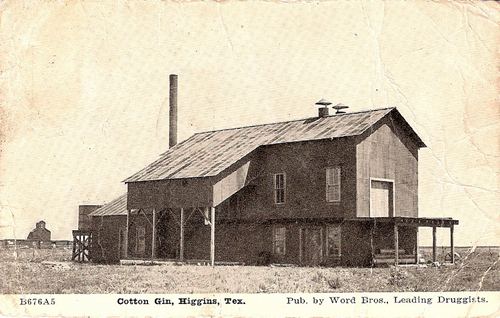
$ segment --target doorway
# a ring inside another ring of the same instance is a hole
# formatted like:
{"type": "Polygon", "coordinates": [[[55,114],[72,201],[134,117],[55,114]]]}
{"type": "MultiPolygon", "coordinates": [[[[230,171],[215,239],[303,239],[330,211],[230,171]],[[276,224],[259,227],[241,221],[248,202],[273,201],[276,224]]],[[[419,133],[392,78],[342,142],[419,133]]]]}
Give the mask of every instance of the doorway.
{"type": "Polygon", "coordinates": [[[323,235],[321,227],[307,227],[305,228],[301,228],[301,261],[303,265],[310,266],[316,266],[320,265],[323,259],[323,235]]]}
{"type": "Polygon", "coordinates": [[[370,192],[370,217],[394,217],[394,181],[390,180],[375,179],[371,179],[370,192]]]}
{"type": "Polygon", "coordinates": [[[119,258],[122,259],[126,258],[127,254],[126,248],[127,250],[126,237],[126,229],[124,228],[120,228],[119,231],[119,258]]]}

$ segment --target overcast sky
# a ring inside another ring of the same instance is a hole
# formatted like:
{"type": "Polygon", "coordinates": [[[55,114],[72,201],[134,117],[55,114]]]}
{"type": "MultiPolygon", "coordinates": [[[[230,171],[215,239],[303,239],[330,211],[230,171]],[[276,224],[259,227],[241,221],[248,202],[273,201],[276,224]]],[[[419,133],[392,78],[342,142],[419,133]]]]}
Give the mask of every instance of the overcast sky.
{"type": "MultiPolygon", "coordinates": [[[[179,73],[179,141],[199,131],[296,119],[316,115],[314,103],[321,98],[350,105],[350,111],[395,105],[429,146],[419,152],[419,216],[453,217],[461,221],[455,232],[457,245],[499,245],[499,117],[497,68],[499,11],[497,3],[380,2],[337,1],[284,4],[276,2],[177,3],[163,2],[34,2],[8,1],[0,4],[0,102],[1,138],[0,167],[0,238],[24,238],[40,218],[46,221],[54,239],[70,239],[72,229],[76,229],[78,205],[84,203],[104,203],[125,192],[125,185],[121,181],[152,161],[168,147],[168,74],[179,73]]],[[[429,244],[430,229],[422,229],[422,244],[429,244]]],[[[439,230],[440,244],[448,244],[448,232],[439,230]]]]}

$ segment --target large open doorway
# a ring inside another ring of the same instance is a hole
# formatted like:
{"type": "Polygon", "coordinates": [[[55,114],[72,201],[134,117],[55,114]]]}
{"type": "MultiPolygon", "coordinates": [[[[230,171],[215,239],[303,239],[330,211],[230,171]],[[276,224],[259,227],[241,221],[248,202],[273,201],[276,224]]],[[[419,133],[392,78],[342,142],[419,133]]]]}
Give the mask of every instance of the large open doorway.
{"type": "Polygon", "coordinates": [[[370,179],[370,217],[394,217],[394,181],[390,180],[376,179],[370,179]]]}

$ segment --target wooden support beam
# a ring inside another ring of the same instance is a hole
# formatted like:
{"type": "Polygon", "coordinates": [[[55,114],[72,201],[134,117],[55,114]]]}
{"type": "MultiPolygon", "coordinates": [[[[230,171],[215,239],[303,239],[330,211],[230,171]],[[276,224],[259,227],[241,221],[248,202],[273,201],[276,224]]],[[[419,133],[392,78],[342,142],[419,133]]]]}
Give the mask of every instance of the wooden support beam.
{"type": "Polygon", "coordinates": [[[370,238],[371,256],[371,265],[373,268],[374,264],[374,259],[375,255],[374,244],[373,236],[374,232],[374,223],[371,223],[370,230],[370,238]]]}
{"type": "Polygon", "coordinates": [[[455,226],[451,225],[450,230],[450,248],[451,258],[451,262],[453,265],[455,261],[454,248],[454,227],[455,226]]]}
{"type": "Polygon", "coordinates": [[[180,261],[183,261],[184,259],[184,218],[184,209],[182,208],[180,208],[180,250],[179,257],[180,261]]]}
{"type": "Polygon", "coordinates": [[[210,207],[211,213],[210,223],[211,227],[211,231],[210,250],[210,258],[211,266],[214,266],[215,264],[215,207],[210,207]]]}
{"type": "Polygon", "coordinates": [[[156,210],[154,207],[152,211],[153,216],[152,227],[152,249],[151,258],[154,259],[155,259],[156,255],[156,210]]]}
{"type": "MultiPolygon", "coordinates": [[[[72,256],[72,260],[75,260],[76,256],[76,248],[77,242],[75,234],[73,232],[73,247],[72,256]]],[[[17,247],[17,243],[16,246],[17,247]]],[[[17,252],[17,248],[16,249],[17,252]]]]}
{"type": "Polygon", "coordinates": [[[398,226],[395,222],[394,227],[394,244],[395,256],[394,263],[395,261],[395,266],[398,266],[399,258],[399,239],[398,230],[398,226]]]}
{"type": "MultiPolygon", "coordinates": [[[[187,217],[184,217],[184,223],[182,224],[185,224],[189,221],[192,216],[192,215],[197,211],[195,210],[199,208],[192,208],[191,211],[187,217]]],[[[201,214],[203,215],[202,211],[201,214]]]]}
{"type": "Polygon", "coordinates": [[[415,262],[418,266],[419,262],[419,228],[417,227],[415,228],[416,234],[415,251],[415,262]]]}
{"type": "Polygon", "coordinates": [[[151,226],[152,224],[152,223],[149,218],[146,214],[144,210],[143,209],[139,209],[138,215],[142,213],[143,216],[147,221],[151,226]]]}
{"type": "Polygon", "coordinates": [[[81,247],[82,249],[81,242],[81,237],[79,233],[77,236],[77,241],[78,245],[77,249],[78,255],[78,261],[81,262],[81,247]]]}
{"type": "Polygon", "coordinates": [[[210,223],[210,216],[209,209],[211,208],[207,207],[203,209],[205,210],[203,211],[199,210],[202,215],[204,219],[204,223],[205,225],[209,225],[210,223]]]}
{"type": "Polygon", "coordinates": [[[129,237],[130,229],[129,231],[130,225],[130,211],[131,210],[127,209],[126,227],[126,231],[125,246],[125,258],[128,258],[129,252],[129,237]]]}
{"type": "Polygon", "coordinates": [[[436,262],[436,227],[433,227],[432,234],[432,250],[433,256],[432,254],[433,262],[436,262]]]}
{"type": "Polygon", "coordinates": [[[177,216],[172,210],[172,209],[169,208],[165,210],[169,211],[168,212],[172,217],[176,223],[180,226],[181,222],[180,224],[180,221],[177,216]]]}

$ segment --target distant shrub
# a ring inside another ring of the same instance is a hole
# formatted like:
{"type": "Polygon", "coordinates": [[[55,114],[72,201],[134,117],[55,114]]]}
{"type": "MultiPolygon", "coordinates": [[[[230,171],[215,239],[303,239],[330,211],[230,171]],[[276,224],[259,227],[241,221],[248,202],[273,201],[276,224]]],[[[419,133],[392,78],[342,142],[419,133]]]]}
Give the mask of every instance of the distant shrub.
{"type": "Polygon", "coordinates": [[[399,270],[396,268],[390,271],[389,284],[393,286],[402,286],[407,276],[402,270],[399,270]]]}
{"type": "Polygon", "coordinates": [[[324,281],[325,279],[325,277],[321,271],[317,271],[315,274],[315,275],[312,276],[311,280],[315,283],[320,283],[324,281]]]}
{"type": "Polygon", "coordinates": [[[330,288],[335,290],[341,288],[341,283],[339,278],[337,277],[333,279],[328,279],[327,281],[328,285],[330,288]]]}
{"type": "Polygon", "coordinates": [[[266,293],[268,291],[268,287],[265,284],[261,283],[260,283],[258,287],[259,288],[259,292],[266,293]]]}

